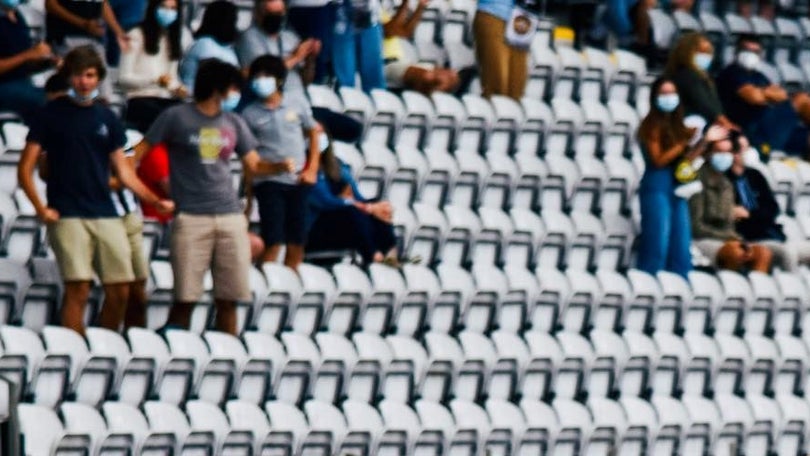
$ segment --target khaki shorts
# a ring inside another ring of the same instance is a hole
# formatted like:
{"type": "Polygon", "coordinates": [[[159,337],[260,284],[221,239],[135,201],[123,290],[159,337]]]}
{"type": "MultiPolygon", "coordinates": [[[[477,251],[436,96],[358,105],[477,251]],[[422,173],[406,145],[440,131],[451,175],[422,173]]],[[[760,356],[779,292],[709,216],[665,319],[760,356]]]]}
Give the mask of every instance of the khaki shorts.
{"type": "Polygon", "coordinates": [[[248,301],[252,299],[248,276],[250,265],[250,248],[247,230],[247,218],[242,213],[219,215],[197,215],[181,213],[174,218],[171,242],[171,260],[174,276],[174,300],[182,302],[198,302],[204,293],[203,283],[206,271],[211,269],[213,278],[214,298],[219,300],[240,301],[248,301]]]}
{"type": "Polygon", "coordinates": [[[133,272],[136,280],[144,280],[148,278],[149,274],[149,266],[144,251],[143,242],[143,221],[140,215],[135,213],[131,213],[124,216],[123,219],[131,251],[131,260],[133,272]]]}
{"type": "Polygon", "coordinates": [[[717,267],[717,257],[720,250],[725,244],[726,241],[715,239],[700,239],[694,241],[694,244],[707,259],[709,260],[712,267],[717,267]]]}
{"type": "Polygon", "coordinates": [[[122,217],[93,219],[85,218],[63,218],[48,227],[48,238],[57,260],[64,282],[85,281],[92,281],[96,274],[103,284],[112,284],[130,282],[134,280],[130,245],[127,239],[127,234],[122,217]]]}

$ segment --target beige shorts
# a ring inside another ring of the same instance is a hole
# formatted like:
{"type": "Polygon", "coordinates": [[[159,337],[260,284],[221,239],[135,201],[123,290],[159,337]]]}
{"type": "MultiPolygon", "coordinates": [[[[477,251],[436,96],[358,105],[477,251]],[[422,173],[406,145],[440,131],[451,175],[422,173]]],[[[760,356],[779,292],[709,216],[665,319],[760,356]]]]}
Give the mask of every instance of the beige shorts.
{"type": "Polygon", "coordinates": [[[144,280],[148,278],[149,274],[149,267],[144,250],[143,243],[143,221],[140,215],[135,213],[131,213],[124,216],[123,219],[131,251],[131,262],[135,280],[144,280]]]}
{"type": "Polygon", "coordinates": [[[726,241],[715,239],[700,239],[694,241],[694,245],[698,248],[703,255],[709,260],[712,267],[717,267],[717,256],[720,249],[724,246],[726,241]]]}
{"type": "Polygon", "coordinates": [[[103,284],[112,284],[130,282],[134,280],[130,245],[127,239],[127,233],[122,217],[93,219],[85,218],[63,218],[48,227],[48,238],[57,260],[63,280],[67,282],[82,281],[92,281],[96,275],[103,284]]]}
{"type": "Polygon", "coordinates": [[[197,215],[181,213],[174,218],[171,242],[171,260],[174,276],[174,300],[182,302],[198,302],[204,293],[203,283],[206,271],[212,270],[214,293],[214,299],[237,301],[248,301],[252,299],[248,276],[250,265],[250,248],[247,230],[247,218],[242,213],[221,215],[197,215]]]}

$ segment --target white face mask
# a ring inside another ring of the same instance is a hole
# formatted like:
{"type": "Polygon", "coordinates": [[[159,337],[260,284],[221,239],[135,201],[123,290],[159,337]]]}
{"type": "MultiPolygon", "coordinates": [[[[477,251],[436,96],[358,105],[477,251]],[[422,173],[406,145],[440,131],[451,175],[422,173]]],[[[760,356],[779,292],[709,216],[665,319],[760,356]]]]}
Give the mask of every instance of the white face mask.
{"type": "Polygon", "coordinates": [[[707,53],[701,53],[699,52],[694,55],[694,62],[697,67],[703,71],[707,71],[711,66],[713,59],[713,54],[707,53]]]}
{"type": "Polygon", "coordinates": [[[751,147],[743,152],[743,160],[744,164],[748,167],[755,166],[761,163],[759,152],[755,148],[751,147]]]}
{"type": "Polygon", "coordinates": [[[753,70],[757,68],[760,63],[760,58],[758,54],[754,52],[750,51],[741,51],[737,56],[737,61],[739,65],[748,70],[753,70]]]}

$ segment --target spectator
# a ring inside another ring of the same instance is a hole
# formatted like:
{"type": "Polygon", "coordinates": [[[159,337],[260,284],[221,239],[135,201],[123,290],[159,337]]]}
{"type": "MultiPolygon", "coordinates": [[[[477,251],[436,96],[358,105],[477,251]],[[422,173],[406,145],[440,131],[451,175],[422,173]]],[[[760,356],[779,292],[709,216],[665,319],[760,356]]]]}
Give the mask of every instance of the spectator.
{"type": "Polygon", "coordinates": [[[270,176],[246,176],[246,188],[256,196],[261,223],[261,234],[265,245],[264,262],[275,262],[282,246],[286,244],[285,265],[295,270],[303,260],[305,235],[305,215],[307,192],[317,179],[319,153],[315,122],[309,109],[296,101],[288,101],[282,94],[287,71],[284,61],[279,57],[267,55],[256,59],[250,67],[250,78],[253,89],[258,99],[245,108],[243,115],[248,126],[259,141],[258,151],[261,157],[270,162],[292,162],[295,166],[287,173],[270,176]],[[308,155],[307,148],[304,136],[309,136],[308,155]]]}
{"type": "Polygon", "coordinates": [[[750,142],[760,151],[781,150],[807,159],[810,141],[810,96],[806,93],[797,93],[791,97],[782,87],[771,82],[758,68],[761,61],[762,47],[755,36],[745,35],[738,40],[736,61],[724,68],[718,76],[717,85],[723,105],[730,119],[739,125],[746,134],[750,142]]]}
{"type": "MultiPolygon", "coordinates": [[[[286,14],[286,8],[283,0],[256,0],[253,23],[239,38],[236,47],[244,73],[248,74],[250,64],[258,57],[264,55],[274,55],[283,59],[288,70],[284,91],[287,102],[295,98],[302,104],[309,104],[305,87],[314,77],[314,63],[321,50],[320,41],[313,39],[301,40],[294,32],[282,29],[286,14]]],[[[312,113],[316,120],[328,128],[336,138],[348,142],[357,142],[362,134],[362,125],[347,115],[324,108],[313,108],[312,113]]]]}
{"type": "Polygon", "coordinates": [[[196,40],[187,51],[180,64],[179,71],[181,82],[189,91],[193,91],[198,68],[201,61],[207,59],[217,59],[231,65],[238,66],[238,59],[233,44],[237,37],[237,7],[231,2],[224,0],[217,0],[207,5],[200,25],[194,36],[196,40]]]}
{"type": "Polygon", "coordinates": [[[671,50],[665,69],[665,76],[673,81],[677,86],[686,115],[698,115],[708,122],[722,126],[729,129],[740,129],[724,114],[723,107],[713,82],[708,72],[714,58],[714,51],[711,42],[702,34],[695,32],[691,32],[680,37],[671,50]]]}
{"type": "Polygon", "coordinates": [[[764,245],[747,243],[735,229],[735,221],[743,215],[740,207],[736,206],[733,185],[725,175],[734,162],[732,150],[739,150],[739,136],[732,134],[729,138],[713,143],[707,160],[698,173],[703,186],[703,191],[691,197],[689,203],[692,231],[696,246],[716,267],[738,271],[745,269],[768,273],[772,258],[772,252],[764,245]]]}
{"type": "Polygon", "coordinates": [[[91,47],[83,46],[70,52],[65,59],[63,72],[71,79],[67,97],[59,97],[49,102],[31,123],[28,139],[18,166],[18,179],[21,187],[33,205],[39,218],[48,225],[48,236],[65,283],[65,291],[62,309],[62,324],[84,334],[84,311],[94,276],[98,275],[104,287],[105,302],[99,317],[100,326],[117,331],[124,317],[130,293],[129,285],[134,279],[131,261],[131,252],[124,223],[117,213],[110,197],[109,178],[112,168],[125,186],[133,190],[144,201],[155,204],[161,211],[170,212],[174,206],[170,200],[160,199],[140,182],[122,152],[126,139],[123,128],[113,112],[96,101],[99,85],[106,72],[102,58],[91,47]],[[33,180],[33,174],[42,150],[47,151],[47,206],[41,199],[33,180]]]}
{"type": "Polygon", "coordinates": [[[383,31],[380,22],[380,0],[342,0],[338,3],[332,41],[333,52],[332,63],[336,79],[339,86],[354,87],[357,73],[359,72],[362,88],[367,94],[373,89],[386,89],[383,67],[382,49],[383,31]]]}
{"type": "Polygon", "coordinates": [[[396,247],[396,239],[392,223],[392,206],[388,201],[372,202],[367,200],[360,193],[349,166],[339,160],[333,152],[330,141],[326,133],[322,133],[318,142],[321,152],[318,179],[308,197],[308,230],[307,251],[315,251],[345,249],[352,249],[358,251],[366,265],[376,262],[385,262],[395,265],[399,263],[396,247]]]}
{"type": "Polygon", "coordinates": [[[756,14],[766,19],[771,21],[775,18],[776,12],[776,3],[772,0],[757,0],[756,12],[753,3],[755,2],[751,0],[739,0],[737,3],[737,13],[744,17],[749,18],[756,14]]]}
{"type": "Polygon", "coordinates": [[[205,272],[210,268],[213,276],[217,330],[236,334],[236,302],[252,299],[247,275],[250,265],[250,250],[246,220],[233,186],[229,164],[234,153],[241,158],[244,171],[257,176],[291,171],[287,163],[273,164],[263,161],[255,150],[257,142],[241,117],[231,112],[239,103],[242,79],[238,68],[215,59],[201,61],[194,85],[194,101],[169,108],[158,117],[145,136],[144,140],[135,147],[136,157],[141,157],[154,145],[164,143],[168,151],[171,194],[177,202],[177,211],[172,228],[171,259],[174,275],[174,304],[170,312],[166,328],[177,327],[188,328],[194,304],[202,297],[205,272]]]}
{"type": "MultiPolygon", "coordinates": [[[[790,271],[797,271],[799,264],[810,264],[810,242],[804,241],[789,241],[783,232],[782,227],[777,221],[780,210],[773,193],[767,180],[756,168],[746,166],[748,152],[736,152],[734,156],[733,164],[727,175],[733,185],[735,196],[736,231],[743,237],[746,242],[757,242],[767,247],[772,251],[776,261],[783,270],[790,271]]],[[[758,158],[754,149],[749,149],[753,154],[753,161],[757,162],[758,158]]]]}
{"type": "Polygon", "coordinates": [[[46,14],[46,27],[48,40],[59,54],[63,54],[75,47],[81,45],[93,45],[102,57],[106,55],[102,43],[106,32],[105,23],[113,33],[121,49],[125,50],[128,46],[128,40],[125,32],[118,22],[112,9],[107,0],[45,0],[46,14]]]}
{"type": "Polygon", "coordinates": [[[455,70],[447,68],[438,68],[421,64],[415,60],[409,59],[403,54],[401,41],[412,39],[414,32],[427,5],[430,0],[420,0],[415,11],[409,15],[408,1],[403,1],[392,18],[388,11],[383,11],[383,27],[385,38],[383,46],[385,61],[385,73],[386,83],[389,89],[404,89],[415,90],[428,95],[434,91],[451,92],[455,91],[459,84],[459,76],[455,70]]]}
{"type": "MultiPolygon", "coordinates": [[[[147,4],[147,0],[108,0],[113,13],[122,29],[127,33],[143,22],[146,12],[147,4]]],[[[119,66],[121,51],[113,31],[108,29],[106,35],[106,53],[107,61],[113,66],[119,66]]]]}
{"type": "Polygon", "coordinates": [[[507,26],[511,21],[515,7],[515,0],[479,0],[473,24],[473,31],[483,96],[502,95],[508,96],[518,101],[522,98],[528,76],[528,48],[507,43],[505,38],[507,34],[507,26]]]}
{"type": "Polygon", "coordinates": [[[119,82],[126,92],[128,100],[126,113],[127,121],[140,131],[145,132],[160,112],[190,95],[187,88],[178,79],[178,63],[185,49],[191,44],[191,35],[183,25],[182,17],[177,0],[149,0],[146,16],[141,24],[128,33],[130,49],[124,53],[121,60],[119,82]]]}
{"type": "Polygon", "coordinates": [[[335,25],[338,3],[328,0],[289,0],[289,10],[288,19],[291,27],[299,37],[305,40],[314,39],[321,43],[321,48],[315,59],[315,64],[313,82],[320,84],[324,84],[332,72],[332,35],[335,25]]]}
{"type": "MultiPolygon", "coordinates": [[[[695,134],[695,130],[684,125],[683,108],[680,104],[679,95],[673,82],[662,77],[653,83],[650,94],[650,110],[639,127],[638,138],[643,151],[646,165],[639,190],[641,217],[641,230],[638,254],[638,268],[653,275],[662,270],[668,270],[686,278],[692,266],[690,251],[691,236],[689,215],[686,201],[675,194],[677,165],[685,160],[691,161],[704,151],[705,145],[702,140],[692,147],[689,142],[695,134]]],[[[719,139],[725,136],[725,132],[715,128],[708,131],[709,138],[719,139]]]]}
{"type": "Polygon", "coordinates": [[[52,65],[56,60],[49,45],[41,42],[34,44],[31,39],[30,30],[23,16],[12,2],[0,2],[0,110],[6,110],[15,112],[25,118],[34,110],[45,103],[45,93],[39,88],[35,87],[31,81],[30,76],[33,71],[52,65]]]}

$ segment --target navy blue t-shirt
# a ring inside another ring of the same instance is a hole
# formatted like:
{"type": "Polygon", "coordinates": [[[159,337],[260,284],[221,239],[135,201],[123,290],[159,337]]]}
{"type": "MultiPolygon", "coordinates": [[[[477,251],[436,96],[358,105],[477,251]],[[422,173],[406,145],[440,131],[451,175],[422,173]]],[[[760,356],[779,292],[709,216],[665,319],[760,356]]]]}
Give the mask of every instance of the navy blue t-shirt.
{"type": "Polygon", "coordinates": [[[727,116],[734,122],[741,126],[744,130],[747,129],[764,115],[767,106],[752,105],[744,101],[737,93],[742,86],[750,84],[756,87],[768,87],[771,83],[763,73],[755,70],[748,70],[736,63],[732,63],[721,71],[716,80],[720,98],[727,116]]]}
{"type": "MultiPolygon", "coordinates": [[[[85,30],[65,21],[53,14],[46,14],[46,28],[48,41],[52,43],[61,44],[66,36],[84,36],[99,39],[98,37],[91,35],[85,30]]],[[[58,0],[59,4],[71,13],[85,19],[98,20],[102,18],[104,0],[58,0]]]]}
{"type": "MultiPolygon", "coordinates": [[[[31,48],[32,44],[29,27],[21,14],[16,10],[15,15],[16,21],[12,21],[6,14],[0,14],[0,59],[11,57],[21,53],[31,48]]],[[[11,81],[27,77],[29,72],[25,65],[21,65],[13,70],[0,75],[0,83],[11,81]]]]}
{"type": "Polygon", "coordinates": [[[46,153],[48,170],[47,181],[47,192],[48,206],[57,210],[62,217],[100,218],[117,216],[109,188],[110,168],[110,155],[126,144],[125,130],[115,114],[106,107],[98,103],[88,106],[79,106],[68,97],[62,97],[46,104],[30,123],[28,141],[40,144],[46,153]]]}

